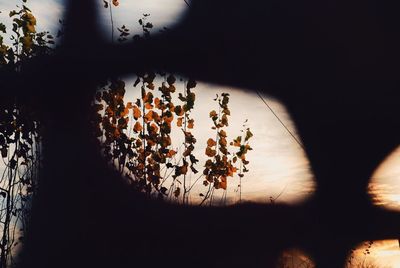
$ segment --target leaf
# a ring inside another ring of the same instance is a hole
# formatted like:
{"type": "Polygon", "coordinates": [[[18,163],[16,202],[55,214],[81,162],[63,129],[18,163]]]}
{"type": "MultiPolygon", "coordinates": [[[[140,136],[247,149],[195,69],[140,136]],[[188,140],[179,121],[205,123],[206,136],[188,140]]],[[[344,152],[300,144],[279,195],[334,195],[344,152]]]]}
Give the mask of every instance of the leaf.
{"type": "Polygon", "coordinates": [[[6,26],[2,23],[0,23],[0,31],[4,33],[6,33],[6,26]]]}
{"type": "Polygon", "coordinates": [[[193,173],[196,174],[198,173],[198,170],[197,170],[192,166],[190,167],[193,173]]]}
{"type": "Polygon", "coordinates": [[[252,132],[248,129],[246,133],[245,141],[248,141],[252,136],[253,138],[253,136],[252,132]]]}
{"type": "Polygon", "coordinates": [[[9,162],[10,168],[13,169],[16,167],[17,163],[18,162],[14,159],[11,159],[9,162]]]}
{"type": "Polygon", "coordinates": [[[221,123],[226,126],[229,126],[228,121],[227,115],[225,114],[222,115],[221,123]]]}
{"type": "Polygon", "coordinates": [[[114,6],[118,6],[119,4],[118,0],[113,0],[112,2],[114,6]]]}
{"type": "Polygon", "coordinates": [[[190,119],[189,121],[188,119],[188,125],[186,126],[190,129],[193,129],[194,127],[194,119],[190,119]]]}
{"type": "Polygon", "coordinates": [[[184,111],[180,105],[179,105],[175,107],[174,112],[175,112],[177,116],[182,116],[184,113],[184,111]]]}
{"type": "Polygon", "coordinates": [[[224,108],[222,112],[227,115],[231,115],[230,110],[228,108],[224,108]]]}
{"type": "Polygon", "coordinates": [[[179,93],[178,95],[178,99],[183,102],[186,102],[187,99],[181,94],[183,93],[179,93]]]}
{"type": "Polygon", "coordinates": [[[134,85],[132,86],[136,87],[140,82],[140,78],[138,77],[134,83],[134,85]]]}
{"type": "Polygon", "coordinates": [[[182,127],[183,117],[179,117],[177,120],[177,125],[178,127],[182,127]]]}
{"type": "Polygon", "coordinates": [[[215,139],[214,141],[212,138],[209,138],[207,142],[207,146],[210,147],[212,147],[216,145],[215,139]]]}
{"type": "Polygon", "coordinates": [[[7,148],[3,147],[1,150],[1,154],[3,158],[6,158],[8,153],[7,148]]]}
{"type": "Polygon", "coordinates": [[[233,140],[233,144],[231,145],[238,147],[242,146],[241,145],[241,141],[242,137],[240,136],[237,137],[237,138],[233,140]]]}
{"type": "Polygon", "coordinates": [[[176,198],[179,197],[180,193],[181,192],[180,187],[177,187],[175,191],[173,193],[176,198]]]}
{"type": "Polygon", "coordinates": [[[217,117],[217,112],[214,110],[212,110],[209,115],[210,118],[213,118],[217,117]]]}
{"type": "Polygon", "coordinates": [[[176,82],[176,78],[172,75],[169,75],[167,79],[167,83],[170,85],[172,85],[176,82]]]}
{"type": "Polygon", "coordinates": [[[165,187],[161,187],[160,192],[165,195],[166,195],[166,193],[168,189],[165,187]]]}
{"type": "Polygon", "coordinates": [[[205,151],[205,154],[210,157],[214,157],[216,154],[216,150],[214,150],[209,147],[207,147],[205,151]]]}
{"type": "Polygon", "coordinates": [[[219,139],[219,143],[220,145],[225,147],[227,144],[226,138],[223,137],[219,139]]]}
{"type": "Polygon", "coordinates": [[[153,119],[153,111],[150,110],[145,116],[145,121],[148,122],[152,121],[153,119]]]}
{"type": "Polygon", "coordinates": [[[169,151],[166,156],[169,158],[174,157],[172,156],[176,155],[177,152],[174,150],[169,150],[169,151]]]}
{"type": "Polygon", "coordinates": [[[151,104],[147,102],[146,104],[145,102],[145,108],[149,110],[151,110],[153,108],[153,104],[152,106],[151,104]]]}
{"type": "Polygon", "coordinates": [[[221,180],[219,184],[219,187],[225,190],[227,189],[227,178],[225,177],[221,177],[221,180]]]}
{"type": "Polygon", "coordinates": [[[133,128],[134,132],[135,132],[137,133],[142,131],[143,129],[143,127],[140,122],[136,122],[133,128]]]}
{"type": "Polygon", "coordinates": [[[136,120],[141,117],[141,113],[140,109],[136,106],[134,106],[133,109],[133,115],[135,120],[136,120]]]}
{"type": "Polygon", "coordinates": [[[127,110],[128,109],[132,109],[134,107],[132,103],[133,102],[128,102],[126,105],[127,110]]]}
{"type": "Polygon", "coordinates": [[[123,117],[124,117],[129,114],[129,110],[126,106],[123,112],[121,112],[120,116],[123,117]]]}
{"type": "Polygon", "coordinates": [[[187,175],[188,167],[187,162],[186,164],[180,167],[180,170],[181,174],[185,175],[186,173],[187,175]]]}
{"type": "Polygon", "coordinates": [[[159,128],[156,124],[152,123],[150,127],[152,132],[157,133],[159,129],[159,128]]]}
{"type": "Polygon", "coordinates": [[[160,100],[157,96],[154,100],[155,107],[158,109],[161,109],[161,104],[160,106],[161,102],[160,100]]]}
{"type": "Polygon", "coordinates": [[[196,81],[192,79],[189,79],[189,80],[186,87],[187,87],[187,89],[195,88],[196,86],[196,81]]]}

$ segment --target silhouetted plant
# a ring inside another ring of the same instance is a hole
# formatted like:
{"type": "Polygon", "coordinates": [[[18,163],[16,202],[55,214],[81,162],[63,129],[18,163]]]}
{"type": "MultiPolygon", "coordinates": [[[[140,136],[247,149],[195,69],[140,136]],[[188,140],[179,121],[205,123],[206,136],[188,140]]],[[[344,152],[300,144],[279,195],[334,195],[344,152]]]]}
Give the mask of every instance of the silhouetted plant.
{"type": "MultiPolygon", "coordinates": [[[[37,113],[34,105],[35,101],[15,97],[11,99],[2,99],[0,105],[0,145],[1,157],[3,162],[0,180],[0,267],[7,267],[15,264],[15,256],[17,252],[18,245],[22,243],[27,229],[32,198],[37,188],[37,181],[41,159],[41,128],[37,113]]],[[[48,32],[36,32],[36,18],[25,4],[27,0],[23,0],[24,4],[9,12],[12,28],[9,31],[4,23],[0,23],[0,32],[4,33],[0,37],[0,69],[5,72],[12,73],[19,73],[23,71],[26,61],[34,57],[51,54],[54,37],[48,32]]]]}
{"type": "MultiPolygon", "coordinates": [[[[167,74],[163,72],[145,72],[136,74],[137,78],[133,87],[140,85],[140,99],[125,101],[125,81],[120,78],[114,78],[105,83],[97,93],[92,107],[94,114],[92,122],[96,135],[101,141],[101,147],[107,161],[113,164],[118,170],[137,191],[160,198],[174,199],[183,204],[189,204],[189,194],[194,185],[188,182],[187,176],[198,173],[197,166],[199,161],[194,154],[195,145],[197,141],[192,132],[195,125],[194,119],[190,116],[194,108],[196,95],[193,91],[197,84],[193,79],[183,80],[184,90],[178,93],[177,87],[177,78],[172,74],[167,74]],[[183,133],[183,144],[175,148],[172,143],[172,137],[183,133]],[[171,186],[165,187],[167,181],[171,181],[171,186]],[[181,130],[175,131],[174,126],[181,130]]],[[[206,194],[200,194],[202,198],[201,204],[208,200],[211,205],[214,190],[220,189],[227,190],[228,178],[237,174],[240,180],[248,170],[247,166],[246,154],[250,149],[249,140],[253,135],[248,127],[242,130],[243,135],[230,142],[224,129],[228,124],[228,118],[230,111],[228,107],[229,99],[229,93],[223,93],[214,100],[218,103],[218,112],[214,111],[210,112],[210,117],[213,121],[216,137],[208,139],[205,153],[209,158],[204,165],[205,169],[194,182],[204,177],[203,184],[209,188],[206,194]],[[231,147],[238,148],[237,152],[231,152],[231,147]]],[[[137,42],[150,37],[150,30],[154,26],[146,20],[150,15],[145,13],[139,21],[143,35],[134,35],[133,39],[137,42]]],[[[126,42],[130,35],[130,30],[124,25],[119,28],[119,42],[126,42]]],[[[113,9],[107,1],[103,7],[113,9]]],[[[110,15],[111,24],[114,23],[110,15]]]]}

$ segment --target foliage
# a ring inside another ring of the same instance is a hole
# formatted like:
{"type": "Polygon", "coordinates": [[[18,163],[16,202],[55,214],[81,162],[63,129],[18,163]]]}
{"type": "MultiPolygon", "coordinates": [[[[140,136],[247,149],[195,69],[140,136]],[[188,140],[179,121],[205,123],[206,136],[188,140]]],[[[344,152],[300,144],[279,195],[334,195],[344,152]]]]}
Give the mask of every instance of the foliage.
{"type": "MultiPolygon", "coordinates": [[[[103,84],[97,93],[92,107],[93,113],[93,125],[96,136],[101,140],[100,144],[106,160],[117,167],[118,171],[122,174],[136,191],[160,198],[172,198],[184,204],[189,204],[189,194],[194,185],[188,182],[188,176],[198,173],[198,160],[194,153],[197,141],[192,132],[196,125],[191,115],[195,105],[196,95],[193,90],[196,86],[196,82],[192,79],[184,80],[184,90],[178,92],[177,88],[179,83],[174,75],[161,72],[148,71],[136,74],[137,78],[133,87],[140,85],[140,97],[135,100],[125,100],[125,81],[120,78],[114,78],[103,84]],[[183,143],[175,148],[171,140],[178,135],[183,135],[183,143]],[[166,183],[172,180],[171,185],[166,188],[166,183]]],[[[209,113],[217,137],[208,139],[205,154],[209,159],[203,164],[204,170],[197,180],[204,178],[203,184],[208,187],[207,194],[201,194],[202,204],[211,197],[214,191],[218,189],[226,190],[228,186],[228,177],[232,177],[237,174],[240,179],[248,172],[246,154],[250,149],[249,140],[253,135],[249,128],[245,128],[242,135],[229,142],[225,129],[228,125],[228,118],[230,114],[228,93],[223,93],[213,100],[217,102],[219,112],[213,111],[209,113]],[[237,148],[237,152],[230,152],[231,148],[237,148]]],[[[134,35],[133,39],[138,42],[149,37],[152,24],[147,21],[149,14],[144,14],[139,23],[142,28],[143,36],[134,35]]],[[[129,29],[124,25],[116,29],[120,32],[118,42],[126,42],[130,34],[129,29]]],[[[104,8],[113,8],[105,2],[104,8]]]]}
{"type": "MultiPolygon", "coordinates": [[[[134,189],[150,196],[157,194],[158,198],[171,197],[180,198],[182,203],[188,204],[188,194],[192,186],[188,184],[186,179],[189,173],[198,174],[197,165],[199,161],[194,153],[195,147],[197,141],[192,132],[195,127],[195,121],[190,116],[194,108],[196,95],[193,91],[196,85],[195,81],[188,79],[183,92],[178,92],[176,88],[176,78],[172,75],[159,75],[165,79],[156,89],[156,73],[139,74],[134,86],[141,85],[141,97],[125,103],[125,82],[120,79],[112,79],[97,92],[93,106],[93,125],[96,135],[101,141],[102,150],[107,161],[115,165],[119,171],[130,183],[134,189]],[[178,148],[173,146],[172,141],[176,135],[183,135],[183,144],[178,148]],[[170,178],[173,182],[170,188],[165,187],[165,182],[170,178]]],[[[216,139],[208,138],[205,155],[209,157],[204,165],[205,169],[199,178],[204,176],[204,184],[209,187],[209,191],[204,197],[204,201],[210,197],[211,189],[227,189],[227,178],[232,177],[236,174],[242,178],[247,170],[246,153],[251,149],[249,141],[252,135],[249,128],[244,129],[243,136],[239,136],[228,144],[227,134],[223,128],[228,125],[229,103],[229,94],[224,93],[217,99],[220,110],[220,116],[214,111],[210,113],[216,133],[216,139]],[[229,152],[232,147],[237,149],[236,153],[229,152]]]]}
{"type": "MultiPolygon", "coordinates": [[[[0,250],[0,267],[6,267],[15,263],[15,256],[18,246],[22,241],[28,227],[27,225],[32,197],[36,193],[38,175],[41,157],[40,152],[41,128],[33,101],[16,97],[12,99],[2,98],[0,105],[0,147],[2,162],[0,184],[0,229],[1,233],[0,250]]],[[[9,31],[4,23],[0,23],[0,67],[0,71],[19,73],[23,71],[26,61],[33,57],[51,54],[54,37],[48,32],[36,32],[36,18],[25,4],[26,0],[23,5],[9,12],[12,28],[9,31]]]]}

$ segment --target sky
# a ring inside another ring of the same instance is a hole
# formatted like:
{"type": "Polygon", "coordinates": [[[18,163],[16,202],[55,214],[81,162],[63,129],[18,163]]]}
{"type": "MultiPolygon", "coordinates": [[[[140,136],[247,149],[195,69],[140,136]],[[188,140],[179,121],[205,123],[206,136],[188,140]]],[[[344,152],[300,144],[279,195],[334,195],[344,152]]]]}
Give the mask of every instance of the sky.
{"type": "MultiPolygon", "coordinates": [[[[226,130],[229,141],[240,135],[243,123],[247,120],[246,124],[254,135],[250,142],[252,149],[246,158],[250,163],[248,167],[249,171],[242,180],[242,201],[271,202],[271,197],[277,202],[297,202],[311,195],[315,187],[308,161],[303,150],[283,127],[262,101],[256,93],[233,88],[227,88],[206,83],[200,81],[193,91],[196,95],[196,101],[193,111],[190,116],[196,121],[192,133],[197,139],[194,153],[201,163],[205,163],[207,159],[204,153],[208,138],[215,138],[215,130],[210,129],[213,124],[209,117],[210,110],[218,110],[217,103],[212,101],[217,95],[225,92],[230,94],[230,101],[228,105],[231,111],[229,119],[229,126],[226,130]]],[[[283,122],[296,135],[296,129],[284,106],[274,99],[266,97],[264,98],[283,122]]],[[[127,92],[125,96],[125,102],[134,102],[140,95],[140,87],[133,88],[134,79],[125,79],[127,92]]],[[[230,203],[238,201],[237,185],[239,184],[239,179],[235,177],[228,181],[227,197],[230,203]]],[[[202,186],[202,180],[199,180],[199,187],[195,187],[192,192],[193,203],[199,202],[198,193],[204,193],[206,187],[202,186]]],[[[177,127],[172,131],[179,134],[173,137],[173,144],[178,147],[184,140],[177,127]]],[[[184,86],[181,82],[176,84],[177,92],[183,92],[184,86]]],[[[217,196],[222,195],[222,189],[215,192],[217,196]]],[[[201,171],[203,165],[199,164],[196,168],[201,171]]],[[[160,85],[162,81],[156,81],[156,87],[160,85]]],[[[193,179],[198,178],[194,175],[193,179]]]]}

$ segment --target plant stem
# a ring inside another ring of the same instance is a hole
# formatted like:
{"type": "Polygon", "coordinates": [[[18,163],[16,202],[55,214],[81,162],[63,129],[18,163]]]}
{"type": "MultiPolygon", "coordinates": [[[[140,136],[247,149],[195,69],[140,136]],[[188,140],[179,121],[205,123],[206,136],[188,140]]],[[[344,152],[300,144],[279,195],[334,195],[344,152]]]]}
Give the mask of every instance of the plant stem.
{"type": "Polygon", "coordinates": [[[114,23],[113,18],[112,5],[111,0],[109,0],[110,14],[111,30],[111,42],[114,43],[114,23]]]}

